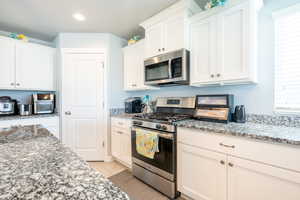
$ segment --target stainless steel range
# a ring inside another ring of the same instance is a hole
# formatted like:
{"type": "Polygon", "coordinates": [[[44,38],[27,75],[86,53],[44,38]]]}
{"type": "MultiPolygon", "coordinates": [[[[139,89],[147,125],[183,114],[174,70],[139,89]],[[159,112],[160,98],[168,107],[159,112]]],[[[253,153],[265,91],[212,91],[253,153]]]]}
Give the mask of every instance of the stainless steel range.
{"type": "Polygon", "coordinates": [[[170,198],[175,198],[180,195],[177,189],[177,181],[176,172],[177,168],[176,163],[177,163],[176,152],[176,127],[175,122],[186,119],[191,118],[193,114],[195,106],[195,97],[182,97],[178,98],[157,98],[157,108],[155,113],[139,115],[133,116],[133,125],[131,137],[132,137],[132,152],[133,166],[132,164],[133,175],[144,182],[158,190],[170,198]],[[138,153],[136,149],[136,128],[147,130],[150,130],[158,133],[159,140],[158,144],[159,152],[156,152],[153,159],[144,156],[138,153]]]}

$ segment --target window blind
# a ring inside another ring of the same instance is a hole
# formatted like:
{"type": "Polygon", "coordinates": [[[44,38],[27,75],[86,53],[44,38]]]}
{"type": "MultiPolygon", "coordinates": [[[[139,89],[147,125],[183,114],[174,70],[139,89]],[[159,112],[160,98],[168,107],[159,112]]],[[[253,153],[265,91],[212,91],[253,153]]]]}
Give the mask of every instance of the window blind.
{"type": "Polygon", "coordinates": [[[300,112],[300,9],[293,9],[289,8],[274,17],[275,29],[275,80],[274,103],[275,111],[290,112],[300,112]]]}

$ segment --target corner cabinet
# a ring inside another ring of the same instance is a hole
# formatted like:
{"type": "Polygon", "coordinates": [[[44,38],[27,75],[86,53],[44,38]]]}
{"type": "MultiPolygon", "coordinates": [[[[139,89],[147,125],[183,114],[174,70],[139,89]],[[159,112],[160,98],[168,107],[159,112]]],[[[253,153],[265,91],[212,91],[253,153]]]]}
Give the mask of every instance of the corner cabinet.
{"type": "Polygon", "coordinates": [[[268,199],[277,200],[296,200],[300,199],[300,160],[299,156],[300,149],[288,146],[272,144],[254,141],[205,132],[196,129],[178,128],[178,156],[177,165],[178,187],[179,191],[185,195],[195,200],[264,200],[268,199]]]}
{"type": "Polygon", "coordinates": [[[9,38],[4,37],[0,37],[0,61],[1,65],[0,84],[0,89],[21,90],[34,90],[55,91],[55,82],[54,78],[55,68],[54,69],[55,61],[55,49],[53,48],[36,44],[19,41],[9,38]]]}
{"type": "Polygon", "coordinates": [[[132,45],[123,48],[123,53],[124,69],[123,67],[124,73],[124,90],[127,91],[148,90],[153,89],[157,89],[157,88],[149,86],[144,85],[144,62],[145,40],[141,40],[136,43],[132,45]]]}
{"type": "Polygon", "coordinates": [[[191,32],[190,36],[191,38],[191,85],[198,86],[220,84],[253,83],[257,82],[256,70],[257,66],[256,60],[257,54],[257,19],[258,11],[262,5],[262,1],[260,0],[248,1],[250,0],[238,1],[237,0],[229,3],[223,7],[218,7],[211,10],[200,13],[192,17],[190,26],[191,32]]]}
{"type": "Polygon", "coordinates": [[[145,57],[148,58],[180,49],[185,48],[189,49],[189,39],[188,35],[189,31],[189,17],[201,10],[196,2],[192,0],[181,0],[170,7],[166,9],[142,23],[141,25],[145,30],[145,57]]]}

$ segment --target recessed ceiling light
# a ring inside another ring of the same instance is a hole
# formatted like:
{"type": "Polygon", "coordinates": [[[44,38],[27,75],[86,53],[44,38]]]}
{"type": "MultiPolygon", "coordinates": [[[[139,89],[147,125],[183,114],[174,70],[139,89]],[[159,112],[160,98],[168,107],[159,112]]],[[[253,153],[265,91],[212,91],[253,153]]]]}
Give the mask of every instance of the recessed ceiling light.
{"type": "Polygon", "coordinates": [[[86,19],[84,15],[80,13],[74,13],[73,16],[73,18],[77,20],[78,21],[85,21],[85,19],[86,19]]]}

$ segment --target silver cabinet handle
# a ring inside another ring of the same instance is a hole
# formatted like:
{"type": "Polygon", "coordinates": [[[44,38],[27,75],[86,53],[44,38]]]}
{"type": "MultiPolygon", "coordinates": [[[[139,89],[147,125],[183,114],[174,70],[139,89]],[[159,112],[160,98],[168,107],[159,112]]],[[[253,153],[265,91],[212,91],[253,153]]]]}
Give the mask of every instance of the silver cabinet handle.
{"type": "Polygon", "coordinates": [[[123,123],[122,122],[118,122],[119,125],[123,125],[123,123]]]}
{"type": "Polygon", "coordinates": [[[219,145],[227,148],[235,148],[235,146],[233,145],[228,145],[221,143],[219,143],[219,145]]]}
{"type": "Polygon", "coordinates": [[[234,164],[233,163],[229,163],[228,164],[230,167],[234,167],[234,164]]]}
{"type": "Polygon", "coordinates": [[[116,131],[118,132],[117,133],[122,134],[124,133],[120,131],[116,131]]]}
{"type": "Polygon", "coordinates": [[[133,87],[136,87],[138,85],[136,84],[132,84],[133,87]]]}
{"type": "Polygon", "coordinates": [[[65,114],[66,115],[71,115],[71,112],[70,111],[66,111],[65,114]]]}
{"type": "Polygon", "coordinates": [[[226,161],[222,160],[219,162],[223,165],[226,163],[224,162],[226,161]]]}

